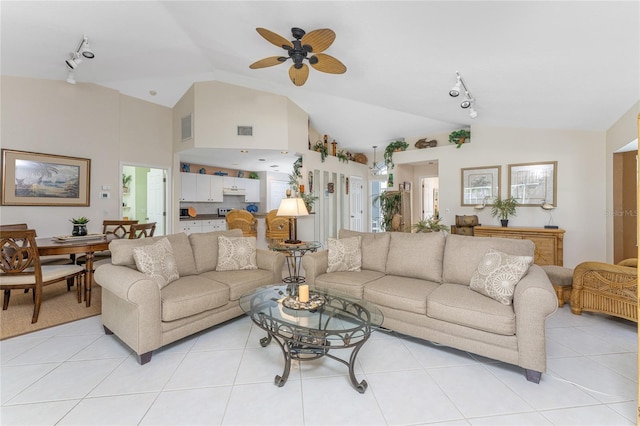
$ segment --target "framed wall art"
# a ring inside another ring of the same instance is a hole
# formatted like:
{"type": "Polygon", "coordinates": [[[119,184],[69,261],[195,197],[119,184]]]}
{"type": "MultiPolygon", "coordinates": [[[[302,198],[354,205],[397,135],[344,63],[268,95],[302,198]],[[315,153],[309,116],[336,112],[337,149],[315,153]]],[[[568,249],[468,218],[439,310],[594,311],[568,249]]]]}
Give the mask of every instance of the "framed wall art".
{"type": "Polygon", "coordinates": [[[545,202],[557,206],[557,161],[544,162],[519,164],[512,164],[508,165],[509,177],[509,195],[515,198],[521,206],[539,206],[545,202]]]}
{"type": "Polygon", "coordinates": [[[484,166],[486,167],[464,168],[461,169],[461,206],[475,206],[481,204],[491,204],[492,200],[500,194],[501,166],[484,166]]]}
{"type": "Polygon", "coordinates": [[[2,148],[2,205],[29,206],[90,206],[90,173],[91,163],[90,159],[12,150],[2,148]]]}

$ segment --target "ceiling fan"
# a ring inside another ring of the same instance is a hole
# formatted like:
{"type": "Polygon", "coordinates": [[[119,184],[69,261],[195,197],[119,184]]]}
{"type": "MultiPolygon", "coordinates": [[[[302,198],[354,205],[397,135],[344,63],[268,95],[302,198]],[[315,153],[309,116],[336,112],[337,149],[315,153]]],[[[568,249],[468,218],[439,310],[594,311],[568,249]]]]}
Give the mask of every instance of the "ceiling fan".
{"type": "Polygon", "coordinates": [[[305,58],[312,67],[319,71],[334,74],[341,74],[346,72],[346,66],[337,59],[322,52],[329,48],[335,39],[335,32],[330,29],[318,29],[307,33],[302,29],[293,27],[291,30],[294,40],[290,41],[283,37],[269,30],[262,28],[256,28],[257,32],[264,38],[271,43],[286,50],[289,56],[272,56],[257,61],[250,65],[251,70],[278,65],[290,59],[293,63],[289,70],[289,76],[294,85],[301,86],[305,84],[309,74],[309,66],[304,62],[305,58]],[[308,57],[309,53],[313,55],[308,57]]]}

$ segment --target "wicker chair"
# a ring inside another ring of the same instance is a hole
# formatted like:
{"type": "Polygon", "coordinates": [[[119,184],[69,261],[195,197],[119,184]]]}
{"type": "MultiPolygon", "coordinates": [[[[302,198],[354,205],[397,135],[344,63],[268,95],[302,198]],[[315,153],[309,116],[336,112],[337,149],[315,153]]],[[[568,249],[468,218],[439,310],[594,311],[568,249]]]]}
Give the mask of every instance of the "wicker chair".
{"type": "Polygon", "coordinates": [[[599,262],[585,262],[580,264],[575,268],[573,276],[573,286],[571,294],[571,312],[578,315],[585,311],[603,313],[638,322],[638,296],[637,259],[628,259],[616,265],[599,262]]]}
{"type": "Polygon", "coordinates": [[[257,237],[257,220],[250,212],[243,210],[237,209],[233,209],[227,213],[226,218],[227,226],[229,230],[234,229],[241,229],[244,237],[250,236],[257,237]]]}
{"type": "Polygon", "coordinates": [[[268,212],[265,218],[266,237],[269,241],[271,245],[279,241],[283,241],[289,239],[289,232],[290,218],[288,217],[277,216],[277,208],[268,212]]]}

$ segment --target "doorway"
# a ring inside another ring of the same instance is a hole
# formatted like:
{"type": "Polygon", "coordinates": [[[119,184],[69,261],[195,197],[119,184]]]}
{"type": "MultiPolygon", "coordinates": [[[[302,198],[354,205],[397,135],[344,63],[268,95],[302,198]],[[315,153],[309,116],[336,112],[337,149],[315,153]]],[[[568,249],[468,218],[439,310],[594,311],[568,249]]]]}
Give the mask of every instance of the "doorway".
{"type": "Polygon", "coordinates": [[[137,220],[141,223],[156,222],[155,235],[167,235],[167,202],[169,198],[167,194],[167,179],[168,173],[167,169],[145,166],[122,164],[121,171],[123,183],[121,201],[121,219],[126,220],[137,220]]]}
{"type": "Polygon", "coordinates": [[[350,176],[347,184],[349,197],[350,221],[349,229],[361,232],[365,231],[364,226],[364,189],[363,178],[358,176],[350,176]]]}
{"type": "Polygon", "coordinates": [[[420,179],[421,193],[421,219],[433,217],[439,217],[439,177],[423,177],[420,179]]]}

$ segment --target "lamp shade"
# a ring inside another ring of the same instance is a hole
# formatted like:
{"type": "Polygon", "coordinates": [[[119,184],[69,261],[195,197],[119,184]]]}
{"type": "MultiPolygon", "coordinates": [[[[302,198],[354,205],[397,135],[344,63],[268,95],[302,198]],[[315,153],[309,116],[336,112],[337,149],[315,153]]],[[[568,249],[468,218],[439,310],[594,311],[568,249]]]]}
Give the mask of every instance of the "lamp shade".
{"type": "Polygon", "coordinates": [[[302,216],[306,216],[309,214],[307,209],[302,198],[282,198],[281,202],[276,215],[279,216],[297,217],[302,216]]]}

